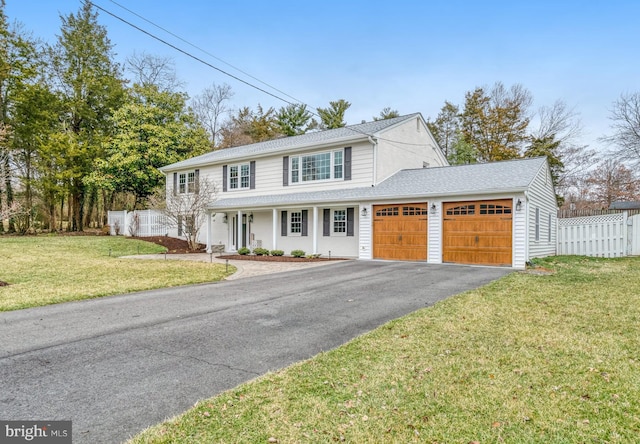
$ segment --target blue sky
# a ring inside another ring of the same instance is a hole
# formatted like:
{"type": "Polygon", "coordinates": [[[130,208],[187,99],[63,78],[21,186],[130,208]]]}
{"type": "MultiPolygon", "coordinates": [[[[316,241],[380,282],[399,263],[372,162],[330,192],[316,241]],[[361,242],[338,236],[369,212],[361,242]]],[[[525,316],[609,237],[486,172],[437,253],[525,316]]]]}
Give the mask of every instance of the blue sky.
{"type": "MultiPolygon", "coordinates": [[[[628,0],[594,1],[439,1],[334,1],[312,2],[288,1],[144,0],[94,0],[96,4],[234,74],[256,83],[223,63],[183,43],[119,7],[118,3],[247,73],[312,106],[327,106],[329,101],[343,98],[353,103],[345,118],[351,124],[370,119],[387,105],[403,114],[417,112],[434,119],[445,100],[462,105],[467,91],[501,81],[508,87],[519,82],[534,95],[534,110],[562,99],[580,115],[584,129],[583,142],[594,148],[603,148],[596,139],[609,131],[608,111],[622,92],[640,92],[640,2],[628,0]]],[[[193,96],[212,83],[228,83],[234,91],[232,106],[280,106],[284,103],[200,64],[100,11],[99,22],[105,26],[120,61],[135,51],[172,57],[187,92],[193,96]]],[[[7,0],[5,12],[11,21],[18,20],[36,37],[53,43],[60,30],[60,16],[79,10],[81,0],[7,0]]]]}

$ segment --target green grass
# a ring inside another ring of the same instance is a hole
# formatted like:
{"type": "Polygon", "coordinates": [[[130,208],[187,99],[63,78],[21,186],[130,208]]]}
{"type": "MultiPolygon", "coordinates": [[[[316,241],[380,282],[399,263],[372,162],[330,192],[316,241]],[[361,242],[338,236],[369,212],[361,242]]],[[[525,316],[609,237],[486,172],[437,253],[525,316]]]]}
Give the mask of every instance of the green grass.
{"type": "Polygon", "coordinates": [[[561,257],[538,261],[540,265],[556,271],[552,276],[514,273],[480,289],[462,294],[387,324],[339,348],[255,380],[196,405],[192,410],[135,436],[133,443],[294,443],[305,442],[396,443],[637,443],[640,437],[640,258],[594,259],[579,257],[561,257]]]}
{"type": "MultiPolygon", "coordinates": [[[[164,252],[164,247],[143,241],[111,236],[37,236],[27,237],[1,236],[0,241],[0,280],[11,284],[0,288],[0,311],[5,311],[157,288],[216,281],[228,276],[223,265],[183,261],[145,260],[122,259],[118,256],[164,252]]],[[[229,271],[234,272],[236,268],[230,267],[229,271]]]]}

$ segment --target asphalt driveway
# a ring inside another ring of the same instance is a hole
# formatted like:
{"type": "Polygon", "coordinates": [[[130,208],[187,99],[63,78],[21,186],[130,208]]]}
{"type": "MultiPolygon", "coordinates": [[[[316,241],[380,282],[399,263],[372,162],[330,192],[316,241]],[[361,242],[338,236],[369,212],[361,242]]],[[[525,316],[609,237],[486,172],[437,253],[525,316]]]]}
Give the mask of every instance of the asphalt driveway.
{"type": "Polygon", "coordinates": [[[73,420],[73,443],[119,443],[146,427],[186,410],[200,399],[207,398],[255,377],[338,346],[388,321],[458,293],[487,283],[513,271],[509,269],[369,261],[343,261],[325,266],[218,283],[152,291],[4,313],[0,313],[0,420],[73,420]]]}

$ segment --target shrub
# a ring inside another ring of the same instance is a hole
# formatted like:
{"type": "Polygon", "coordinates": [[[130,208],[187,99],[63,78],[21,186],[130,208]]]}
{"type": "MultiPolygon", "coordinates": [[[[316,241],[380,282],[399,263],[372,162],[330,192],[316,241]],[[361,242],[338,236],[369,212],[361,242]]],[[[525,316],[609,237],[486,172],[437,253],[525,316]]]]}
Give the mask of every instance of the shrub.
{"type": "Polygon", "coordinates": [[[262,255],[268,256],[269,254],[269,250],[262,248],[258,247],[253,249],[253,253],[258,256],[264,256],[262,255]]]}
{"type": "Polygon", "coordinates": [[[282,256],[284,255],[284,251],[283,250],[279,250],[275,249],[277,250],[273,250],[269,253],[273,256],[282,256]]]}
{"type": "Polygon", "coordinates": [[[292,250],[291,252],[291,256],[295,257],[299,257],[300,258],[305,257],[305,253],[306,254],[303,250],[292,250]]]}
{"type": "Polygon", "coordinates": [[[250,253],[250,249],[245,247],[241,247],[243,248],[238,249],[238,254],[243,255],[248,255],[250,253]]]}

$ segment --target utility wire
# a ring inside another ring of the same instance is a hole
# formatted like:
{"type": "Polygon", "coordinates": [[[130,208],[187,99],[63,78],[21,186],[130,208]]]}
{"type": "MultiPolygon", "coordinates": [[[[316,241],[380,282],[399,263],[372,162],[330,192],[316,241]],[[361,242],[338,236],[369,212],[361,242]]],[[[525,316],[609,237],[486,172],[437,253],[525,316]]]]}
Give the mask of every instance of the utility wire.
{"type": "MultiPolygon", "coordinates": [[[[130,26],[139,31],[160,42],[193,59],[232,78],[244,84],[291,105],[296,105],[296,104],[275,94],[270,92],[219,68],[212,64],[180,48],[145,30],[117,15],[94,3],[89,2],[89,4],[118,20],[130,26]]],[[[87,3],[84,0],[83,3],[87,3]]]]}
{"type": "MultiPolygon", "coordinates": [[[[187,56],[244,84],[290,105],[303,105],[309,108],[309,113],[321,119],[321,116],[316,112],[310,111],[317,109],[292,96],[253,76],[215,56],[160,26],[154,23],[142,16],[112,0],[108,0],[114,4],[176,38],[221,62],[291,99],[295,100],[297,104],[288,100],[251,83],[218,67],[187,51],[180,48],[134,24],[89,0],[81,0],[83,4],[89,3],[92,6],[129,26],[187,56]]],[[[427,144],[417,144],[378,137],[379,140],[406,145],[427,147],[427,144]]],[[[373,136],[373,135],[350,126],[345,126],[344,128],[356,133],[368,136],[373,136]]]]}
{"type": "Polygon", "coordinates": [[[113,0],[107,0],[112,3],[157,28],[161,30],[192,47],[230,67],[254,80],[301,104],[305,103],[301,100],[296,98],[279,89],[268,83],[267,83],[218,57],[198,46],[192,43],[161,26],[153,22],[148,19],[113,0]]]}

